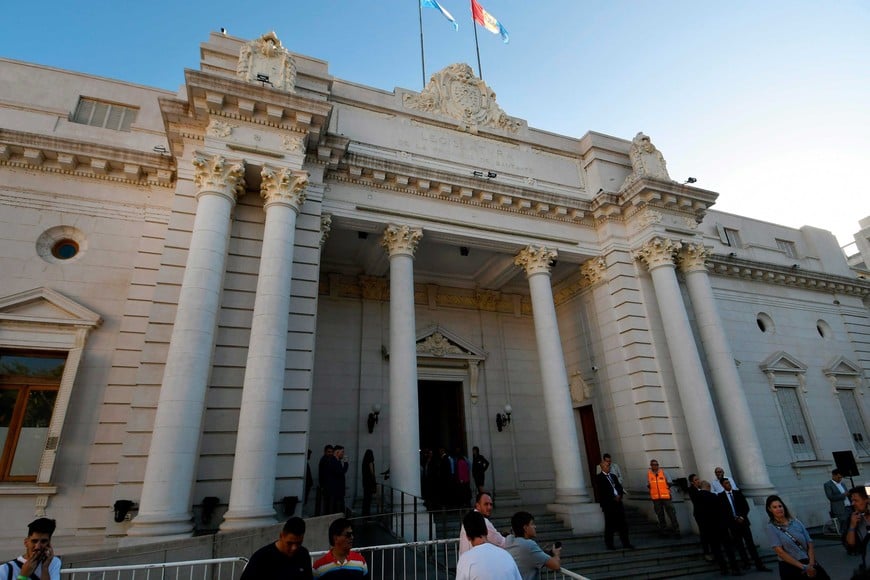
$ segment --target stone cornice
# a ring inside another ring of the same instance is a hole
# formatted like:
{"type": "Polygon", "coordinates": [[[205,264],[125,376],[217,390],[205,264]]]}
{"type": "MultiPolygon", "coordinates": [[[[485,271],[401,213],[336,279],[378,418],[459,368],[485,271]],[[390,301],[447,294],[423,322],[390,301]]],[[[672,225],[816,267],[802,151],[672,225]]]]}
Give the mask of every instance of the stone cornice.
{"type": "Polygon", "coordinates": [[[612,220],[627,220],[645,208],[650,207],[670,212],[680,213],[693,218],[699,224],[708,210],[714,203],[719,194],[707,190],[652,178],[641,178],[633,182],[625,191],[619,192],[600,191],[592,201],[591,212],[596,222],[612,220]]]}
{"type": "Polygon", "coordinates": [[[442,199],[451,202],[477,206],[536,217],[572,223],[582,223],[590,206],[588,201],[570,198],[562,195],[537,192],[488,180],[462,176],[451,173],[422,169],[409,164],[393,162],[348,153],[345,163],[328,172],[327,178],[335,181],[426,197],[442,199]]]}
{"type": "Polygon", "coordinates": [[[40,135],[5,129],[0,129],[0,164],[54,173],[140,185],[173,186],[176,174],[175,161],[169,156],[74,140],[40,135]]]}
{"type": "Polygon", "coordinates": [[[733,258],[721,255],[711,255],[706,262],[710,274],[724,277],[737,278],[778,285],[795,287],[817,291],[850,295],[865,298],[870,296],[870,281],[839,276],[765,263],[733,258]]]}

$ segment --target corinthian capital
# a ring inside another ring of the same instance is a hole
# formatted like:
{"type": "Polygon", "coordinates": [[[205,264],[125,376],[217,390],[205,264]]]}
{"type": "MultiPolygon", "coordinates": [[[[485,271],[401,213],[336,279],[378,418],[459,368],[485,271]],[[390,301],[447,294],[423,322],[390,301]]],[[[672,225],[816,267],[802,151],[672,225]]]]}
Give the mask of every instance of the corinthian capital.
{"type": "Polygon", "coordinates": [[[633,257],[646,265],[649,271],[661,266],[674,265],[674,254],[682,248],[682,243],[665,238],[656,237],[649,241],[641,248],[633,253],[633,257]]]}
{"type": "Polygon", "coordinates": [[[387,251],[390,257],[403,254],[413,256],[423,233],[421,228],[412,228],[406,225],[399,226],[391,224],[385,229],[381,244],[387,251]]]}
{"type": "Polygon", "coordinates": [[[298,212],[305,200],[306,195],[304,190],[308,183],[308,175],[306,171],[293,170],[286,168],[274,168],[264,165],[261,172],[261,196],[266,200],[265,204],[268,208],[269,204],[282,204],[287,205],[298,212]]]}
{"type": "Polygon", "coordinates": [[[535,274],[543,273],[550,274],[552,262],[557,258],[558,252],[554,249],[529,245],[518,253],[514,260],[515,265],[524,268],[527,278],[535,274]]]}
{"type": "Polygon", "coordinates": [[[321,234],[320,246],[322,247],[326,242],[329,236],[331,230],[332,220],[332,214],[325,213],[321,215],[321,222],[320,226],[321,234]]]}
{"type": "Polygon", "coordinates": [[[683,246],[677,256],[678,264],[683,272],[687,272],[706,271],[706,260],[711,253],[710,249],[706,247],[701,243],[691,243],[683,246]]]}
{"type": "Polygon", "coordinates": [[[604,275],[607,269],[606,261],[600,257],[596,257],[588,260],[579,266],[581,275],[589,285],[595,285],[604,279],[604,275]]]}
{"type": "Polygon", "coordinates": [[[191,160],[195,170],[194,177],[198,197],[204,193],[218,193],[235,202],[238,196],[244,194],[245,184],[244,178],[245,166],[242,160],[228,160],[220,155],[202,155],[198,154],[191,160]]]}

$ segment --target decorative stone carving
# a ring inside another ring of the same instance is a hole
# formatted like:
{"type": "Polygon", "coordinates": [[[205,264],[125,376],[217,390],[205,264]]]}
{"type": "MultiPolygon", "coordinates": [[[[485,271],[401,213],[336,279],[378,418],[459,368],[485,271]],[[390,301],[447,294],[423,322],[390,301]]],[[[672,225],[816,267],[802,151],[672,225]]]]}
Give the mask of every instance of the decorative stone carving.
{"type": "Polygon", "coordinates": [[[519,121],[510,117],[497,105],[495,92],[487,86],[485,82],[475,76],[471,67],[463,63],[455,63],[432,75],[429,83],[420,94],[405,94],[403,100],[406,108],[439,114],[458,120],[462,129],[476,134],[479,127],[490,127],[516,133],[522,125],[519,121]]]}
{"type": "Polygon", "coordinates": [[[206,129],[206,134],[213,137],[225,138],[231,136],[233,129],[238,126],[218,119],[211,119],[206,129]]]}
{"type": "Polygon", "coordinates": [[[422,229],[418,228],[412,228],[406,225],[399,226],[394,224],[389,224],[385,230],[381,243],[391,257],[398,254],[407,254],[413,256],[416,250],[418,244],[423,234],[422,229]]]}
{"type": "Polygon", "coordinates": [[[477,309],[491,311],[496,311],[500,297],[500,293],[496,291],[476,289],[474,293],[474,298],[477,309]]]}
{"type": "Polygon", "coordinates": [[[632,166],[632,173],[627,177],[620,190],[624,190],[638,180],[644,178],[653,178],[666,181],[671,181],[666,167],[666,163],[661,153],[651,142],[650,138],[640,131],[633,139],[629,154],[632,166]]]}
{"type": "Polygon", "coordinates": [[[557,259],[558,254],[556,250],[544,247],[538,247],[529,245],[518,253],[514,260],[514,264],[524,268],[527,278],[535,274],[542,273],[550,274],[552,262],[557,259]]]}
{"type": "Polygon", "coordinates": [[[197,197],[206,192],[219,192],[234,201],[245,192],[245,183],[244,178],[245,166],[243,161],[230,161],[220,155],[207,156],[203,155],[196,155],[192,161],[194,168],[194,179],[197,190],[197,197]]]}
{"type": "Polygon", "coordinates": [[[640,229],[657,224],[662,222],[663,216],[661,212],[656,211],[649,209],[644,210],[637,219],[637,223],[640,229]]]}
{"type": "Polygon", "coordinates": [[[388,300],[389,296],[389,286],[387,280],[384,278],[369,276],[359,276],[359,285],[361,289],[363,299],[383,301],[388,300]]]}
{"type": "Polygon", "coordinates": [[[711,250],[700,243],[685,244],[677,255],[677,259],[680,267],[683,272],[687,272],[706,271],[706,260],[711,254],[711,250]]]}
{"type": "Polygon", "coordinates": [[[321,231],[321,235],[320,246],[323,247],[327,240],[331,231],[332,215],[327,213],[321,215],[321,223],[320,227],[321,231]]]}
{"type": "Polygon", "coordinates": [[[574,403],[581,403],[589,399],[593,396],[593,386],[585,381],[582,376],[581,372],[577,371],[571,377],[569,386],[572,399],[574,403]]]}
{"type": "Polygon", "coordinates": [[[453,343],[439,332],[435,332],[423,340],[417,343],[416,350],[418,354],[425,354],[438,357],[442,357],[448,354],[466,354],[463,350],[453,343]]]}
{"type": "Polygon", "coordinates": [[[649,241],[640,249],[633,253],[633,258],[642,262],[651,270],[661,266],[674,264],[674,257],[677,251],[681,250],[682,244],[670,239],[656,237],[649,241]]]}
{"type": "Polygon", "coordinates": [[[306,199],[305,188],[308,183],[308,175],[307,171],[293,170],[286,168],[274,168],[264,165],[261,172],[261,195],[266,201],[266,205],[274,203],[283,203],[289,205],[298,212],[306,199]]]}
{"type": "Polygon", "coordinates": [[[282,139],[282,149],[286,150],[286,151],[298,154],[304,154],[305,151],[304,138],[300,136],[289,134],[291,135],[285,135],[282,139]]]}
{"type": "Polygon", "coordinates": [[[275,32],[270,32],[258,38],[241,46],[237,68],[237,76],[250,83],[269,84],[276,89],[295,93],[296,70],[295,63],[289,52],[282,45],[275,32]],[[265,75],[266,81],[258,79],[258,75],[265,75]]]}
{"type": "Polygon", "coordinates": [[[582,264],[581,263],[580,270],[581,276],[586,280],[589,285],[594,285],[604,280],[604,276],[607,269],[606,261],[602,257],[597,257],[588,260],[582,264]]]}

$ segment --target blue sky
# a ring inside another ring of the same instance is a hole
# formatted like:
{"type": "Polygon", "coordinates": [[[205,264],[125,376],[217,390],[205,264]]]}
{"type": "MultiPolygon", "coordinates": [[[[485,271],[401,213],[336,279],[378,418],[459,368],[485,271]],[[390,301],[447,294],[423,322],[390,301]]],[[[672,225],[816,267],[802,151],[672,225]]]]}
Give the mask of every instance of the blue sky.
{"type": "MultiPolygon", "coordinates": [[[[833,231],[843,245],[851,241],[860,219],[870,215],[870,181],[865,179],[870,162],[870,3],[866,0],[819,2],[784,0],[709,2],[693,0],[479,0],[511,32],[509,45],[482,28],[478,29],[483,76],[507,114],[527,119],[531,126],[580,138],[589,129],[629,139],[643,130],[664,154],[673,179],[698,178],[697,185],[720,193],[716,209],[795,227],[812,225],[833,231]]],[[[249,2],[210,1],[142,2],[93,0],[86,4],[51,1],[6,3],[0,29],[0,56],[175,90],[183,81],[183,69],[199,67],[199,46],[211,32],[225,27],[231,35],[249,39],[274,29],[288,49],[328,61],[331,75],[386,90],[400,87],[419,90],[422,85],[417,0],[296,0],[249,2]]],[[[427,76],[453,62],[467,62],[477,69],[469,0],[442,0],[461,26],[457,33],[435,9],[422,11],[427,76]]]]}

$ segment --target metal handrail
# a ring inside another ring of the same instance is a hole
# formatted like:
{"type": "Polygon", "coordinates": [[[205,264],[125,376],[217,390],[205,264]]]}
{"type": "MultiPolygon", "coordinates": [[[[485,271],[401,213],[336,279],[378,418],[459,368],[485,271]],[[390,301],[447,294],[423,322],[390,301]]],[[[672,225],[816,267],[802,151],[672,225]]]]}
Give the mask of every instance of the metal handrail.
{"type": "Polygon", "coordinates": [[[83,574],[87,580],[94,575],[101,580],[105,580],[113,578],[120,579],[123,572],[130,572],[122,578],[140,578],[151,579],[151,570],[159,570],[158,577],[162,579],[169,578],[186,578],[190,579],[194,578],[194,567],[203,567],[202,574],[203,579],[210,578],[221,579],[226,577],[234,579],[238,577],[236,567],[240,564],[239,571],[243,570],[249,560],[245,557],[228,557],[208,559],[158,563],[72,568],[65,568],[60,571],[61,575],[74,580],[83,574]],[[224,574],[224,564],[229,565],[228,574],[224,574]],[[174,574],[167,571],[172,568],[176,569],[174,574]],[[145,571],[144,576],[136,574],[140,571],[145,571]],[[189,567],[189,570],[180,570],[185,567],[189,567]],[[217,566],[217,570],[213,570],[212,566],[217,566]]]}

